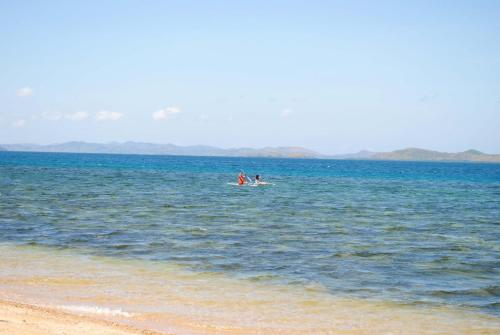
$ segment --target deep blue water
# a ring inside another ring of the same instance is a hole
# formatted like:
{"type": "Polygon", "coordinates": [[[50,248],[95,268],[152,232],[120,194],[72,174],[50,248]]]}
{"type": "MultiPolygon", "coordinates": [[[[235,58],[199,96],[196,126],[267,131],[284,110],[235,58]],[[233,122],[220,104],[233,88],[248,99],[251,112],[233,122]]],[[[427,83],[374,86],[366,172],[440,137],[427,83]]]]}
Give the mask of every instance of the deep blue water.
{"type": "Polygon", "coordinates": [[[222,272],[232,276],[286,284],[320,283],[335,295],[400,301],[411,304],[447,304],[476,308],[500,316],[500,164],[311,160],[82,154],[28,153],[0,152],[0,242],[41,245],[115,257],[140,258],[171,262],[188,266],[191,270],[222,272]],[[232,186],[240,169],[252,174],[260,174],[275,185],[257,187],[232,186]]]}

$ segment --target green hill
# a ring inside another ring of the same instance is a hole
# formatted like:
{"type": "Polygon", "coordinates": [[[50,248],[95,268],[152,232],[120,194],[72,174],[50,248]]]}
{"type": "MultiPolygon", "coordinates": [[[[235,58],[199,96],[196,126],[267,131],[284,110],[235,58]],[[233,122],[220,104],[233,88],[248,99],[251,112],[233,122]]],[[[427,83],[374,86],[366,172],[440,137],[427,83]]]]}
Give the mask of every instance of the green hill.
{"type": "Polygon", "coordinates": [[[496,155],[486,154],[476,150],[468,150],[463,152],[453,153],[441,152],[415,148],[409,148],[405,149],[389,152],[383,152],[374,154],[370,159],[385,160],[421,161],[460,161],[483,162],[500,162],[500,155],[496,155]]]}

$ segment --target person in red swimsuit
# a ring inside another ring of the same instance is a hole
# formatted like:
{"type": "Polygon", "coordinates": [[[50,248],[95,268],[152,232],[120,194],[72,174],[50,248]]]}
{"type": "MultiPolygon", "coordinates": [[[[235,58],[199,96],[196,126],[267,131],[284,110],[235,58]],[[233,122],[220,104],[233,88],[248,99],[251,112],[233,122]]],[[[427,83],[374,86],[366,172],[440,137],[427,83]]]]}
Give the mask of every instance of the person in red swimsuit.
{"type": "Polygon", "coordinates": [[[246,179],[246,175],[242,172],[241,171],[238,177],[238,184],[241,185],[245,184],[247,182],[246,179]]]}

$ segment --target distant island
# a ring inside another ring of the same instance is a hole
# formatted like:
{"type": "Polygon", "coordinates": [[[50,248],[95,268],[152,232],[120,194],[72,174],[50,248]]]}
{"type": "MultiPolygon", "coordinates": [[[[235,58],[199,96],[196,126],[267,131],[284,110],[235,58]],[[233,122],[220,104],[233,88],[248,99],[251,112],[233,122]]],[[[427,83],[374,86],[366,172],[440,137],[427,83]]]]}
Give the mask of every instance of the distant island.
{"type": "Polygon", "coordinates": [[[353,154],[331,156],[330,158],[339,159],[353,159],[376,160],[412,161],[429,161],[452,162],[500,162],[500,154],[486,154],[476,150],[468,150],[463,152],[453,153],[435,151],[417,148],[408,148],[389,152],[375,152],[363,151],[353,154]]]}
{"type": "Polygon", "coordinates": [[[376,153],[371,157],[372,159],[387,160],[429,161],[459,161],[468,162],[466,161],[475,162],[500,162],[500,154],[486,154],[473,149],[462,152],[454,153],[441,152],[415,148],[407,148],[409,149],[398,150],[390,152],[376,153]]]}
{"type": "Polygon", "coordinates": [[[0,151],[48,152],[73,153],[94,153],[127,154],[172,155],[199,156],[249,157],[290,158],[335,159],[366,160],[426,161],[457,162],[500,162],[500,154],[486,154],[476,150],[468,150],[463,152],[453,153],[441,152],[415,148],[410,148],[388,152],[373,152],[364,150],[357,153],[338,155],[326,155],[301,147],[278,147],[250,148],[236,148],[224,149],[216,147],[200,145],[192,146],[179,146],[171,144],[158,144],[138,142],[129,142],[93,143],[72,141],[58,144],[43,145],[31,144],[0,144],[0,151]]]}

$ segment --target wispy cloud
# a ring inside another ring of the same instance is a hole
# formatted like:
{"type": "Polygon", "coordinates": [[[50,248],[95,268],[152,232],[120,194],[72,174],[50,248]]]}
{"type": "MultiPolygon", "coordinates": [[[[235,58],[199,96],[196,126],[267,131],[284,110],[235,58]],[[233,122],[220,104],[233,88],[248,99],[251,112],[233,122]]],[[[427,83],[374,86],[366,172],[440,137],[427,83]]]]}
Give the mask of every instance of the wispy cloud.
{"type": "Polygon", "coordinates": [[[20,128],[24,127],[27,123],[27,121],[23,119],[21,119],[14,121],[12,124],[12,126],[15,128],[20,128]]]}
{"type": "Polygon", "coordinates": [[[32,96],[33,94],[33,89],[31,87],[27,86],[21,88],[16,91],[16,95],[20,97],[25,97],[32,96]]]}
{"type": "Polygon", "coordinates": [[[99,121],[115,121],[121,119],[123,116],[123,114],[118,112],[114,112],[105,110],[103,110],[96,113],[96,119],[99,121]]]}
{"type": "Polygon", "coordinates": [[[421,96],[418,100],[418,101],[422,103],[424,102],[428,102],[433,101],[437,99],[438,99],[439,95],[436,91],[435,93],[430,94],[421,96]]]}
{"type": "Polygon", "coordinates": [[[293,110],[289,108],[284,109],[281,113],[281,117],[289,117],[292,113],[293,115],[293,110]]]}
{"type": "Polygon", "coordinates": [[[82,111],[77,112],[65,114],[57,112],[44,112],[41,114],[42,118],[53,121],[57,121],[62,119],[66,119],[74,121],[81,121],[86,119],[89,117],[89,113],[82,111]]]}
{"type": "Polygon", "coordinates": [[[60,120],[63,116],[63,114],[56,112],[43,112],[42,115],[43,118],[48,120],[55,121],[60,120]]]}
{"type": "Polygon", "coordinates": [[[162,120],[170,118],[180,113],[181,113],[181,109],[178,107],[172,106],[164,109],[159,110],[152,113],[152,118],[155,120],[162,120]]]}
{"type": "Polygon", "coordinates": [[[89,116],[88,112],[80,111],[71,114],[67,114],[66,113],[65,118],[73,121],[81,121],[87,119],[89,116]]]}

